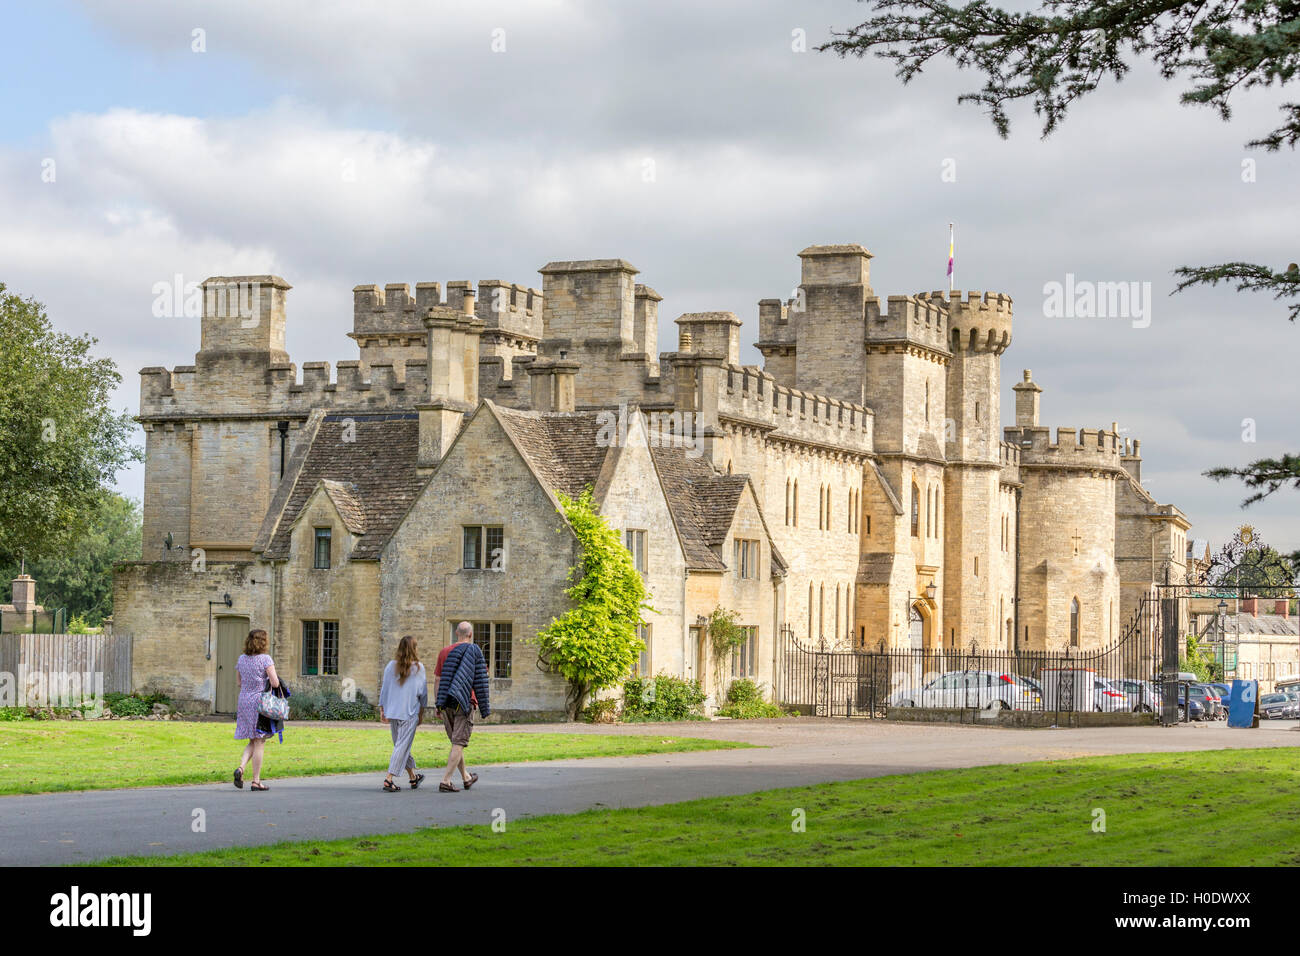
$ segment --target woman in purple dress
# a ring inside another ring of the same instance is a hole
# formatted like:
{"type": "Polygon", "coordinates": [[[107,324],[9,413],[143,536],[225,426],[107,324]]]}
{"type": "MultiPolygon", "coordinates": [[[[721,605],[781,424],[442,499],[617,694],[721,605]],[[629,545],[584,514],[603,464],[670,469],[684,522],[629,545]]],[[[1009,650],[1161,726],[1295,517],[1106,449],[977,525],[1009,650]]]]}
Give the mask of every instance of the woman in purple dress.
{"type": "Polygon", "coordinates": [[[278,688],[280,684],[272,659],[267,652],[269,644],[267,632],[256,628],[250,632],[246,640],[243,654],[238,658],[236,668],[239,685],[235,739],[247,740],[240,763],[234,774],[234,786],[242,789],[245,768],[251,760],[252,768],[251,789],[255,791],[270,790],[261,781],[260,776],[265,740],[272,736],[269,723],[260,719],[259,701],[269,679],[271,688],[278,688]]]}

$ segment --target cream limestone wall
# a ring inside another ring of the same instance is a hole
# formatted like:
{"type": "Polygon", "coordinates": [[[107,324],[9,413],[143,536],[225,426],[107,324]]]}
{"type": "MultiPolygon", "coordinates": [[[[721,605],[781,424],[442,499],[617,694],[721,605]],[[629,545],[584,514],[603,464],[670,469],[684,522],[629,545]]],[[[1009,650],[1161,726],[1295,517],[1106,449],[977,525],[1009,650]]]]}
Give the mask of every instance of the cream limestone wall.
{"type": "Polygon", "coordinates": [[[378,700],[379,681],[388,658],[382,656],[380,633],[380,575],[378,562],[354,562],[347,558],[358,540],[346,528],[333,503],[321,487],[311,495],[292,530],[288,560],[274,564],[278,578],[277,599],[277,634],[280,651],[279,667],[292,688],[299,684],[342,693],[348,681],[372,703],[378,700]],[[303,675],[303,621],[337,621],[339,626],[338,675],[303,675]],[[331,529],[331,568],[314,569],[314,531],[324,526],[331,529]]]}
{"type": "Polygon", "coordinates": [[[391,656],[401,634],[415,634],[430,659],[450,638],[451,626],[460,620],[510,622],[513,630],[511,678],[492,680],[492,706],[502,720],[514,717],[561,717],[564,712],[564,679],[538,669],[534,639],[537,631],[568,609],[567,574],[577,557],[576,539],[487,406],[481,406],[441,463],[384,550],[381,560],[380,629],[384,660],[391,656]],[[501,571],[462,569],[462,528],[466,525],[501,525],[504,529],[505,565],[501,571]]]}

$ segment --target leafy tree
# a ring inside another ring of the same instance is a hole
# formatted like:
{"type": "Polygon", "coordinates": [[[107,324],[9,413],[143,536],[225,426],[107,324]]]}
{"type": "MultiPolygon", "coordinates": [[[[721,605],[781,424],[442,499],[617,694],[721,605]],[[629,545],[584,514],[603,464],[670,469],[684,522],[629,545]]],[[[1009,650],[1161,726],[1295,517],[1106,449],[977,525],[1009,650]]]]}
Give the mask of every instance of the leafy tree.
{"type": "Polygon", "coordinates": [[[128,412],[115,413],[109,408],[110,395],[121,379],[112,360],[90,355],[96,340],[86,335],[74,337],[53,330],[41,303],[9,293],[0,282],[0,562],[9,562],[21,556],[37,558],[64,550],[84,531],[106,488],[123,465],[142,456],[129,442],[133,424],[128,412]]]}
{"type": "Polygon", "coordinates": [[[576,720],[590,694],[618,684],[629,675],[645,645],[638,634],[642,610],[648,608],[644,583],[618,533],[597,513],[589,487],[576,500],[560,493],[562,512],[577,539],[581,554],[579,563],[570,569],[567,593],[574,606],[537,633],[536,641],[541,662],[564,677],[568,683],[567,704],[570,717],[576,720]]]}
{"type": "MultiPolygon", "coordinates": [[[[112,612],[112,569],[115,562],[139,559],[141,546],[141,511],[135,501],[112,492],[101,495],[90,513],[88,525],[69,547],[35,560],[27,560],[27,572],[37,581],[37,600],[48,608],[67,608],[70,618],[80,618],[84,626],[99,627],[112,612]]],[[[0,572],[5,587],[19,571],[19,563],[11,560],[0,565],[0,572]]]]}
{"type": "MultiPolygon", "coordinates": [[[[844,57],[874,54],[897,64],[896,76],[906,85],[933,59],[945,57],[984,76],[983,88],[961,94],[957,100],[985,106],[999,135],[1009,135],[1008,104],[1029,100],[1046,136],[1056,130],[1075,101],[1094,91],[1108,76],[1118,82],[1128,73],[1132,59],[1151,59],[1165,80],[1184,79],[1183,104],[1209,106],[1224,120],[1231,118],[1230,97],[1239,90],[1285,86],[1300,75],[1300,0],[1043,0],[1042,8],[1023,12],[1006,10],[984,0],[957,6],[935,0],[874,0],[875,15],[818,47],[844,57]]],[[[1178,292],[1195,285],[1234,283],[1238,291],[1271,291],[1275,298],[1289,298],[1289,320],[1300,317],[1300,266],[1292,262],[1284,271],[1245,261],[1174,269],[1178,292]]],[[[1215,481],[1240,478],[1253,493],[1242,502],[1244,508],[1288,484],[1300,490],[1300,456],[1286,455],[1279,459],[1261,459],[1238,468],[1215,468],[1204,473],[1215,481]]],[[[1272,151],[1300,143],[1300,103],[1282,103],[1280,124],[1246,145],[1272,151]]]]}
{"type": "Polygon", "coordinates": [[[724,668],[731,656],[746,640],[746,632],[737,622],[739,617],[736,611],[718,606],[712,611],[708,619],[705,630],[712,653],[714,665],[713,673],[715,690],[720,694],[724,673],[724,668]]]}

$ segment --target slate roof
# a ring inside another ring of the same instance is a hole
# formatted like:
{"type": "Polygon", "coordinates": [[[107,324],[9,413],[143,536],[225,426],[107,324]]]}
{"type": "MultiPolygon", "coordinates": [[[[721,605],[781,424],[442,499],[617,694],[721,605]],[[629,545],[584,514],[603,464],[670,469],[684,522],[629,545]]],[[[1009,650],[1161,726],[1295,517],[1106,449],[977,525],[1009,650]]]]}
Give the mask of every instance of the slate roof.
{"type": "Polygon", "coordinates": [[[576,498],[589,485],[594,486],[610,449],[610,443],[600,441],[600,423],[595,413],[542,413],[516,410],[494,405],[493,409],[534,472],[550,490],[576,498]]]}
{"type": "Polygon", "coordinates": [[[419,426],[417,413],[373,414],[326,414],[318,424],[303,455],[284,479],[292,481],[263,554],[268,561],[288,558],[291,528],[315,490],[323,485],[350,531],[361,535],[350,556],[354,560],[378,560],[381,551],[427,479],[417,474],[419,426]],[[344,420],[355,423],[351,434],[344,420]]]}
{"type": "MultiPolygon", "coordinates": [[[[684,448],[652,447],[651,451],[667,501],[682,539],[688,570],[726,570],[727,566],[713,549],[723,545],[748,479],[746,475],[718,475],[703,458],[689,456],[684,448]]],[[[783,566],[780,556],[776,555],[777,563],[783,566]]]]}

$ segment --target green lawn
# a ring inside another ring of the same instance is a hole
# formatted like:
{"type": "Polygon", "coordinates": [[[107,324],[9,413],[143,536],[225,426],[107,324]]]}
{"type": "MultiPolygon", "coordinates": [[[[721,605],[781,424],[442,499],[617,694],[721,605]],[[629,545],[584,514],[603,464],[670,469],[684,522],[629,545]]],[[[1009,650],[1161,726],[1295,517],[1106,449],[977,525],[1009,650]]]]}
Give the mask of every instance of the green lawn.
{"type": "Polygon", "coordinates": [[[108,865],[301,866],[423,865],[828,865],[1164,865],[1168,866],[1293,865],[1300,862],[1300,752],[1290,748],[1108,757],[903,775],[628,810],[593,811],[576,815],[540,817],[509,823],[503,834],[486,825],[420,830],[408,834],[104,861],[108,865]],[[1094,809],[1105,810],[1105,832],[1093,832],[1094,809]],[[806,832],[792,832],[796,809],[806,813],[806,832]]]}
{"type": "MultiPolygon", "coordinates": [[[[244,743],[233,739],[234,723],[162,721],[26,721],[0,723],[0,795],[228,781],[238,762],[244,743]]],[[[269,743],[262,775],[269,780],[285,777],[386,770],[393,743],[387,728],[356,726],[288,726],[283,743],[269,743]]],[[[475,764],[646,754],[744,747],[743,743],[683,737],[532,733],[477,733],[466,756],[475,764]]],[[[445,763],[448,742],[443,732],[420,732],[416,737],[416,761],[439,767],[445,763]]]]}

